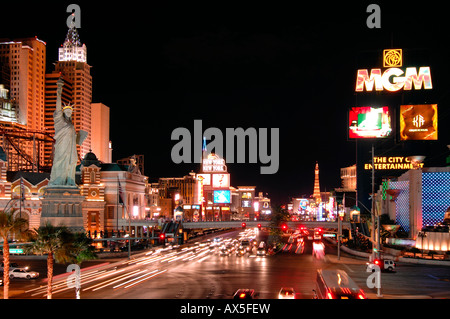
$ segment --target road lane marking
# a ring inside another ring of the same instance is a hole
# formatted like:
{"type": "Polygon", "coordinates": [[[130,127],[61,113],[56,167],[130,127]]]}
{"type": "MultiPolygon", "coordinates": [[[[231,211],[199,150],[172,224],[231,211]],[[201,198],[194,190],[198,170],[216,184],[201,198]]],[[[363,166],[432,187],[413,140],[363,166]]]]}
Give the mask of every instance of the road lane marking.
{"type": "Polygon", "coordinates": [[[343,266],[349,271],[352,272],[354,272],[354,270],[352,270],[349,266],[345,264],[340,264],[343,266]]]}

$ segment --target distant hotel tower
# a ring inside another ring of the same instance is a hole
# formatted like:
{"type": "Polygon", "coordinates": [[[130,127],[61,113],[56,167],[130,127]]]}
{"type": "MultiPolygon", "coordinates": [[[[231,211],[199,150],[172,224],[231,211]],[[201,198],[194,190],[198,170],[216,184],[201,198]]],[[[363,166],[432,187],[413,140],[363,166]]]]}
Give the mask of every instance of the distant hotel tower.
{"type": "Polygon", "coordinates": [[[316,161],[315,172],[315,177],[314,188],[313,197],[317,203],[321,202],[320,186],[319,181],[319,167],[317,162],[316,161]]]}
{"type": "Polygon", "coordinates": [[[72,24],[68,31],[65,41],[59,50],[59,55],[58,62],[55,63],[55,71],[63,75],[72,83],[74,110],[73,120],[76,131],[83,130],[88,132],[88,136],[84,142],[79,148],[81,158],[90,151],[92,135],[91,124],[92,78],[90,72],[91,66],[87,64],[87,50],[86,45],[80,43],[80,39],[75,24],[72,24]]]}
{"type": "Polygon", "coordinates": [[[10,98],[15,100],[19,108],[17,114],[18,123],[26,126],[27,130],[43,130],[44,124],[44,105],[45,83],[46,57],[46,43],[36,37],[32,38],[15,39],[12,41],[0,41],[0,61],[6,73],[8,68],[10,74],[8,83],[3,83],[10,93],[10,98]]]}
{"type": "Polygon", "coordinates": [[[51,139],[43,135],[45,131],[44,127],[45,107],[45,81],[46,59],[46,43],[36,37],[10,40],[0,40],[0,82],[3,86],[0,125],[2,129],[2,141],[1,146],[5,152],[8,164],[7,166],[9,171],[27,170],[35,172],[39,170],[41,165],[45,165],[44,150],[44,144],[51,143],[51,139]]]}

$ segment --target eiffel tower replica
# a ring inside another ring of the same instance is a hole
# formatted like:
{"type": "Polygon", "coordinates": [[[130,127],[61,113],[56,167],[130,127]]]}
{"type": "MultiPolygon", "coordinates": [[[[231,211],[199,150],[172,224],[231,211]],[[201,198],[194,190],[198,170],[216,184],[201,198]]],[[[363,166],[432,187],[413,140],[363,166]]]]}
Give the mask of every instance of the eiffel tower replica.
{"type": "Polygon", "coordinates": [[[317,162],[316,161],[315,170],[315,177],[314,188],[313,197],[315,200],[316,204],[319,204],[321,201],[320,187],[319,180],[319,167],[317,162]]]}

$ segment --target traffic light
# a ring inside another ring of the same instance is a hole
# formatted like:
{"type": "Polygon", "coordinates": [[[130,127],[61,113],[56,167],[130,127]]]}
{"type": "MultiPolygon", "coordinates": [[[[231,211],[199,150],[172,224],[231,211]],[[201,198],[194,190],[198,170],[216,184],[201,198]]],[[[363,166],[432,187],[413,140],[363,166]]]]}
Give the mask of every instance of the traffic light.
{"type": "Polygon", "coordinates": [[[245,229],[246,227],[246,223],[243,222],[242,225],[242,229],[245,229]]]}
{"type": "Polygon", "coordinates": [[[285,232],[288,230],[288,226],[286,224],[282,224],[281,227],[282,231],[285,232]]]}
{"type": "Polygon", "coordinates": [[[263,225],[259,224],[257,226],[260,231],[262,227],[262,226],[263,225]]]}
{"type": "Polygon", "coordinates": [[[163,233],[162,232],[159,236],[160,242],[164,242],[165,240],[165,234],[163,233]]]}

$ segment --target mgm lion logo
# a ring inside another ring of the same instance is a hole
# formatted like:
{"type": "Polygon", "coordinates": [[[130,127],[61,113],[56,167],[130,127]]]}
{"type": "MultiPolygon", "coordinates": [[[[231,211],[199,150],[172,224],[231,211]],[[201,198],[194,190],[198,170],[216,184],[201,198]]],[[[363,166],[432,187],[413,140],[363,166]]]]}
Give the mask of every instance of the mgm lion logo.
{"type": "Polygon", "coordinates": [[[402,49],[389,49],[383,51],[383,66],[386,67],[401,67],[402,65],[402,49]]]}

